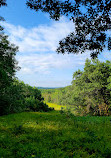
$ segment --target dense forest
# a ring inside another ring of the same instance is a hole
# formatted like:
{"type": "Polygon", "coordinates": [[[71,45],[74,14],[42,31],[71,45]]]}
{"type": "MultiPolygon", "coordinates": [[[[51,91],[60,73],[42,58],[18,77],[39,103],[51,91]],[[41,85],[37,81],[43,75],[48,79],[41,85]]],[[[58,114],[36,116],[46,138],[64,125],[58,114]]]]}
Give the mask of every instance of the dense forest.
{"type": "Polygon", "coordinates": [[[41,92],[36,88],[28,85],[23,82],[19,81],[15,76],[16,73],[20,68],[15,58],[16,54],[18,50],[18,46],[17,48],[13,43],[12,45],[8,39],[8,36],[5,35],[3,31],[3,27],[1,25],[0,30],[0,115],[25,111],[47,111],[51,110],[43,101],[43,97],[41,96],[41,92]]]}
{"type": "Polygon", "coordinates": [[[68,105],[72,105],[76,108],[79,113],[84,115],[88,114],[93,115],[107,115],[111,114],[111,63],[110,61],[102,62],[96,59],[95,60],[91,60],[87,59],[85,63],[84,69],[83,71],[79,70],[75,72],[74,72],[73,76],[72,85],[68,86],[64,88],[52,89],[48,89],[44,90],[44,89],[41,90],[42,94],[45,99],[46,102],[50,102],[68,106],[68,105]]]}

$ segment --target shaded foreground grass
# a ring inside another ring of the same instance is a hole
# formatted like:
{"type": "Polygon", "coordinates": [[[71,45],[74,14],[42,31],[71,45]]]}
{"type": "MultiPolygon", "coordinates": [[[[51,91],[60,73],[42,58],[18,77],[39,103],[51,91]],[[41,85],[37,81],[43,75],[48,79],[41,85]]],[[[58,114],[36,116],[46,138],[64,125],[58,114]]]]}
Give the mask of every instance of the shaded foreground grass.
{"type": "Polygon", "coordinates": [[[58,111],[52,111],[47,113],[43,112],[26,112],[18,114],[13,114],[6,116],[0,117],[0,158],[57,158],[73,158],[71,157],[78,158],[111,158],[111,117],[76,117],[70,114],[66,113],[62,113],[62,114],[58,111]]]}

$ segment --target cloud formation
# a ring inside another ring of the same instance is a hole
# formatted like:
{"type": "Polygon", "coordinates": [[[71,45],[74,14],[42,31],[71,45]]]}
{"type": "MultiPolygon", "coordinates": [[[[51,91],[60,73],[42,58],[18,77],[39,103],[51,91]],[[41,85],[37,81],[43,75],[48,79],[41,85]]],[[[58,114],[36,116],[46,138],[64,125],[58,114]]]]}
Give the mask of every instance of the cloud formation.
{"type": "MultiPolygon", "coordinates": [[[[84,67],[84,65],[86,58],[90,58],[90,55],[87,51],[83,54],[77,54],[79,55],[71,54],[67,54],[63,55],[61,54],[57,54],[55,51],[58,45],[60,40],[67,36],[70,32],[74,31],[74,25],[75,24],[63,17],[59,22],[54,22],[53,20],[50,24],[46,25],[41,25],[41,24],[32,28],[26,28],[22,26],[16,26],[12,24],[4,22],[2,22],[2,26],[5,28],[5,32],[9,35],[9,40],[13,43],[19,46],[19,52],[18,52],[16,57],[18,62],[21,69],[17,74],[18,78],[23,80],[24,82],[34,86],[39,86],[60,87],[65,86],[70,84],[72,79],[72,73],[79,68],[80,69],[84,67]]],[[[107,59],[111,59],[111,56],[109,52],[104,53],[103,51],[102,55],[99,55],[99,58],[103,61],[107,59]]]]}
{"type": "Polygon", "coordinates": [[[87,54],[81,55],[73,55],[69,54],[71,55],[66,54],[66,55],[50,53],[46,53],[42,54],[38,54],[24,55],[24,56],[22,55],[17,57],[18,62],[19,60],[19,64],[21,67],[21,73],[26,73],[28,74],[35,73],[48,74],[55,70],[55,69],[58,70],[68,69],[75,68],[78,66],[83,66],[86,58],[87,58],[87,54]]]}
{"type": "Polygon", "coordinates": [[[70,21],[64,18],[61,18],[63,19],[59,22],[53,22],[49,25],[40,25],[36,27],[28,29],[21,26],[15,26],[11,24],[4,22],[2,22],[2,24],[5,28],[5,29],[9,35],[10,41],[14,43],[19,46],[20,53],[21,52],[25,53],[30,52],[42,52],[51,51],[55,51],[60,40],[65,37],[71,32],[74,30],[74,24],[70,21]]]}
{"type": "Polygon", "coordinates": [[[67,55],[57,54],[55,51],[58,45],[59,41],[60,40],[66,36],[71,32],[74,31],[74,23],[73,23],[65,18],[63,18],[58,22],[54,22],[54,21],[49,25],[41,25],[31,28],[25,28],[21,26],[15,26],[11,24],[2,21],[2,25],[6,28],[5,29],[9,36],[10,41],[20,47],[19,48],[20,53],[18,53],[17,58],[18,61],[21,68],[20,73],[25,74],[39,73],[48,74],[55,70],[65,69],[76,68],[77,66],[84,65],[85,59],[89,56],[88,54],[78,55],[67,55]]]}

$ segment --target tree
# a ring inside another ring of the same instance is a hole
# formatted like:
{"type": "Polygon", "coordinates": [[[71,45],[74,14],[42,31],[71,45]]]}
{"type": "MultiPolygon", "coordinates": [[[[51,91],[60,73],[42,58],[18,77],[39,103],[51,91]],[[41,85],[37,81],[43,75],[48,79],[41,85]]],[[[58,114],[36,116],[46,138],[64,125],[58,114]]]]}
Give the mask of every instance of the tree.
{"type": "Polygon", "coordinates": [[[7,38],[9,37],[7,36],[2,33],[0,33],[0,74],[1,78],[0,79],[0,83],[2,83],[2,86],[6,86],[5,85],[10,83],[13,79],[14,75],[15,77],[15,72],[17,71],[19,67],[17,66],[17,62],[15,58],[15,56],[18,50],[18,46],[17,48],[14,44],[10,44],[10,43],[7,38]]]}
{"type": "Polygon", "coordinates": [[[73,79],[72,86],[74,87],[73,96],[74,102],[75,104],[80,106],[84,109],[86,113],[90,113],[97,115],[108,115],[108,110],[110,109],[111,99],[111,92],[110,94],[111,89],[110,85],[111,71],[111,61],[101,62],[98,60],[92,60],[92,61],[87,59],[85,65],[84,71],[82,72],[79,71],[81,70],[76,71],[73,76],[74,76],[74,81],[73,79]],[[79,77],[78,75],[79,73],[79,77]]]}
{"type": "Polygon", "coordinates": [[[6,1],[7,0],[0,0],[0,7],[3,6],[7,6],[6,1]]]}
{"type": "MultiPolygon", "coordinates": [[[[17,88],[18,87],[17,93],[16,95],[18,94],[18,98],[16,97],[16,102],[20,104],[18,106],[20,110],[20,107],[22,111],[48,111],[53,110],[47,106],[49,105],[47,105],[42,101],[44,100],[41,94],[41,91],[39,90],[35,87],[31,87],[30,85],[26,84],[22,81],[23,82],[16,80],[14,82],[14,86],[15,84],[17,88]]],[[[15,109],[17,109],[16,107],[15,109]]],[[[19,110],[18,111],[19,113],[19,110]]]]}
{"type": "Polygon", "coordinates": [[[10,105],[11,107],[12,102],[11,102],[13,95],[11,95],[12,91],[13,91],[12,88],[13,83],[15,76],[16,71],[20,68],[17,66],[17,62],[15,58],[15,56],[18,50],[18,46],[17,48],[14,44],[11,44],[8,40],[8,36],[4,35],[4,34],[1,30],[0,35],[0,112],[1,114],[5,112],[3,111],[7,111],[7,109],[10,105]]]}
{"type": "MultiPolygon", "coordinates": [[[[16,112],[25,111],[28,107],[29,111],[46,111],[53,110],[47,106],[43,101],[43,99],[41,95],[41,93],[36,87],[32,87],[28,85],[25,85],[24,82],[20,82],[15,76],[16,71],[19,70],[18,63],[15,58],[16,54],[18,50],[18,46],[17,48],[13,43],[12,45],[8,39],[8,35],[7,37],[3,32],[4,28],[0,25],[0,115],[2,115],[16,112]]],[[[3,1],[0,1],[0,7],[6,5],[6,1],[5,0],[1,0],[3,1]]],[[[0,16],[0,21],[3,20],[5,20],[1,17],[0,16]]]]}
{"type": "MultiPolygon", "coordinates": [[[[3,6],[7,6],[6,1],[7,0],[0,0],[0,7],[3,6]]],[[[0,21],[4,21],[4,19],[1,15],[0,17],[0,21]]],[[[0,24],[0,32],[1,30],[2,32],[3,28],[0,24]]]]}
{"type": "Polygon", "coordinates": [[[111,50],[111,38],[109,33],[108,35],[108,31],[110,31],[111,27],[111,0],[72,0],[74,1],[68,0],[65,1],[61,0],[27,0],[27,6],[36,11],[42,10],[40,11],[44,12],[49,13],[51,18],[55,20],[59,20],[62,15],[66,16],[71,20],[74,22],[75,30],[62,40],[59,43],[59,48],[58,46],[57,51],[58,53],[62,53],[64,54],[65,52],[72,53],[82,53],[88,50],[89,51],[91,52],[91,57],[93,58],[97,57],[99,53],[103,51],[106,47],[109,50],[111,50]]]}

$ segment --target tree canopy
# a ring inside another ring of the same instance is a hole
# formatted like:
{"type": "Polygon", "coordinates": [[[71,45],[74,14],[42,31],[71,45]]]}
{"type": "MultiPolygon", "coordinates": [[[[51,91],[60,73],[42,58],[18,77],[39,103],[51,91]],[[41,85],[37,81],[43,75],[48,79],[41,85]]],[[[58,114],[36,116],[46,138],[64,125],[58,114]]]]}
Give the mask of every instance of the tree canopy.
{"type": "Polygon", "coordinates": [[[6,5],[6,0],[0,0],[0,8],[2,6],[6,6],[7,4],[6,5]]]}
{"type": "Polygon", "coordinates": [[[111,88],[111,84],[109,80],[110,80],[111,76],[111,61],[101,62],[99,60],[95,60],[91,61],[88,59],[87,58],[85,65],[84,71],[82,72],[79,71],[81,70],[76,71],[73,76],[74,78],[72,82],[72,85],[74,89],[73,95],[74,99],[74,103],[83,107],[86,111],[86,113],[90,112],[101,115],[104,113],[104,114],[108,114],[108,109],[110,108],[111,100],[111,92],[110,94],[111,88]],[[79,73],[79,77],[78,75],[79,73]]]}
{"type": "MultiPolygon", "coordinates": [[[[0,0],[0,7],[3,6],[7,6],[6,0],[0,0]]],[[[0,21],[4,21],[4,19],[1,15],[0,17],[0,21]]],[[[3,28],[0,24],[0,31],[4,30],[3,29],[3,28]]]]}
{"type": "Polygon", "coordinates": [[[85,66],[83,71],[79,70],[75,72],[74,71],[72,85],[68,86],[64,88],[57,89],[51,90],[41,90],[42,93],[45,99],[45,101],[59,104],[64,105],[68,106],[66,107],[76,108],[76,110],[80,113],[78,114],[84,115],[88,114],[95,115],[108,115],[111,110],[111,63],[110,61],[102,62],[96,59],[91,60],[87,59],[85,63],[85,66]],[[50,95],[50,100],[49,98],[50,95]]]}
{"type": "MultiPolygon", "coordinates": [[[[15,76],[16,71],[19,69],[18,63],[15,57],[18,50],[18,47],[13,44],[8,40],[8,36],[4,34],[3,30],[5,29],[0,25],[0,115],[2,115],[16,112],[27,111],[46,111],[53,110],[47,106],[43,101],[43,99],[41,95],[41,93],[36,87],[32,87],[28,85],[24,84],[24,82],[19,82],[15,76]]],[[[1,0],[0,3],[0,7],[2,6],[6,6],[6,0],[1,0]]],[[[0,16],[0,21],[3,20],[5,20],[1,17],[0,16]]]]}
{"type": "Polygon", "coordinates": [[[43,99],[40,92],[36,87],[32,87],[23,83],[23,82],[18,81],[16,77],[15,76],[16,71],[19,69],[18,64],[15,57],[18,50],[18,47],[17,47],[13,44],[10,43],[7,36],[2,32],[4,31],[0,31],[0,115],[2,115],[16,112],[27,111],[25,110],[32,111],[47,111],[51,110],[43,101],[43,99]]]}
{"type": "Polygon", "coordinates": [[[27,6],[36,11],[42,10],[40,11],[44,12],[49,13],[51,18],[55,20],[59,20],[62,15],[66,16],[71,20],[74,22],[74,31],[72,32],[66,37],[60,41],[57,50],[58,53],[62,53],[64,54],[65,52],[70,53],[79,54],[77,53],[82,53],[88,50],[92,54],[90,54],[92,58],[98,57],[96,56],[106,48],[111,51],[111,38],[109,32],[111,28],[111,0],[72,0],[74,1],[68,0],[27,0],[27,6]]]}

